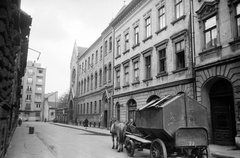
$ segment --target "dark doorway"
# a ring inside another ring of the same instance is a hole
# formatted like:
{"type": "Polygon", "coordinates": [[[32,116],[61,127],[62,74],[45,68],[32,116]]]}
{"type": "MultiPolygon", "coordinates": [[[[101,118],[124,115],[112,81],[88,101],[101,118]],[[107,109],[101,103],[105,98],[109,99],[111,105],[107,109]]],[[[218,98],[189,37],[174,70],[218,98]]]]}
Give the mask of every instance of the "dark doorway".
{"type": "Polygon", "coordinates": [[[232,86],[230,82],[224,79],[220,79],[214,83],[210,90],[210,95],[209,93],[210,98],[211,108],[212,122],[213,138],[213,142],[214,144],[227,145],[234,145],[234,138],[236,134],[236,128],[234,110],[234,106],[233,91],[232,86]]]}
{"type": "Polygon", "coordinates": [[[107,129],[107,119],[108,111],[106,109],[104,112],[104,125],[107,129]]]}

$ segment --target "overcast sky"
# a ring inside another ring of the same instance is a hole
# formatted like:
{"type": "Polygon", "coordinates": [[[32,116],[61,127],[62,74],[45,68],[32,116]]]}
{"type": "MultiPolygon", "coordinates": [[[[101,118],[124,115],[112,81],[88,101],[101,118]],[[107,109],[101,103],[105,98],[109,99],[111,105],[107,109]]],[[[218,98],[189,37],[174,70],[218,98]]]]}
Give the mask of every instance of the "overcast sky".
{"type": "MultiPolygon", "coordinates": [[[[39,62],[44,69],[45,67],[47,73],[46,78],[45,93],[48,93],[58,91],[60,97],[63,93],[68,92],[70,82],[70,61],[75,40],[76,40],[78,46],[83,47],[88,47],[97,39],[122,7],[124,4],[124,0],[21,0],[21,9],[32,17],[32,22],[29,45],[30,48],[41,52],[39,60],[37,61],[38,53],[29,49],[28,54],[28,60],[39,62]]],[[[125,0],[125,4],[127,4],[132,0],[125,0]]]]}

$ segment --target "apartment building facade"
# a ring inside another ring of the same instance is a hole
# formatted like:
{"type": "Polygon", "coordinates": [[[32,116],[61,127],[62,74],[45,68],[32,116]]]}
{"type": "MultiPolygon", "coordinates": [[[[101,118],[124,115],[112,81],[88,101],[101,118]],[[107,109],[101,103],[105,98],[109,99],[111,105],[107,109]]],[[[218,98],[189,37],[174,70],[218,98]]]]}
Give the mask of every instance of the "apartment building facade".
{"type": "Polygon", "coordinates": [[[20,111],[20,115],[23,121],[39,121],[43,120],[42,115],[43,117],[43,105],[45,88],[46,78],[46,69],[41,67],[41,64],[35,62],[29,61],[27,62],[26,71],[24,76],[22,79],[22,87],[23,85],[22,93],[22,97],[20,111]]]}
{"type": "Polygon", "coordinates": [[[239,47],[240,41],[239,21],[240,13],[240,0],[232,0],[224,1],[215,0],[211,1],[198,1],[194,3],[195,17],[194,23],[195,41],[195,58],[196,67],[195,65],[196,77],[196,88],[197,100],[208,108],[208,114],[209,126],[210,142],[215,144],[228,145],[235,145],[235,137],[240,137],[240,75],[240,51],[239,47]]]}
{"type": "Polygon", "coordinates": [[[115,117],[122,121],[134,121],[135,117],[135,110],[155,99],[184,92],[189,96],[193,97],[194,79],[191,50],[191,41],[189,29],[190,21],[190,1],[141,0],[139,1],[131,1],[129,5],[111,22],[115,32],[114,75],[114,104],[113,109],[115,117]]]}

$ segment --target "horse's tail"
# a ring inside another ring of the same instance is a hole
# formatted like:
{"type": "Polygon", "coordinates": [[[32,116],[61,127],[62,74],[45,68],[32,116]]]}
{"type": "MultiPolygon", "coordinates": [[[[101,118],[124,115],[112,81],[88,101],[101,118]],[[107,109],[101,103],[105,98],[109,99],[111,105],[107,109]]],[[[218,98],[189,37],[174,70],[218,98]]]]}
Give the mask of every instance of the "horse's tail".
{"type": "Polygon", "coordinates": [[[124,143],[125,139],[126,131],[126,125],[123,123],[121,123],[119,134],[119,141],[120,143],[124,143]]]}

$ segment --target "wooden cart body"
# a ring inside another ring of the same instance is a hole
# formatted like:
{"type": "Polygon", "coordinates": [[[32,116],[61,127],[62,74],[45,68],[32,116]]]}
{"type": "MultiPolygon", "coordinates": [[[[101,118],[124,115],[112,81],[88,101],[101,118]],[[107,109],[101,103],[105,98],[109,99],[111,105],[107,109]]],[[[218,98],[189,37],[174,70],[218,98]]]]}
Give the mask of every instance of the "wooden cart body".
{"type": "MultiPolygon", "coordinates": [[[[127,142],[126,146],[128,150],[132,145],[136,148],[146,148],[150,149],[150,153],[151,157],[159,157],[159,151],[154,151],[154,145],[156,144],[162,146],[160,150],[166,150],[160,152],[166,155],[160,157],[175,156],[181,156],[185,157],[194,155],[198,154],[202,154],[206,157],[203,151],[206,152],[208,145],[208,132],[207,111],[205,107],[193,99],[183,94],[178,95],[165,97],[164,99],[160,100],[153,101],[152,104],[148,104],[136,111],[136,128],[139,130],[140,134],[136,134],[132,133],[127,136],[127,142]]],[[[133,151],[128,153],[131,157],[134,151],[130,150],[126,151],[133,151]]]]}

